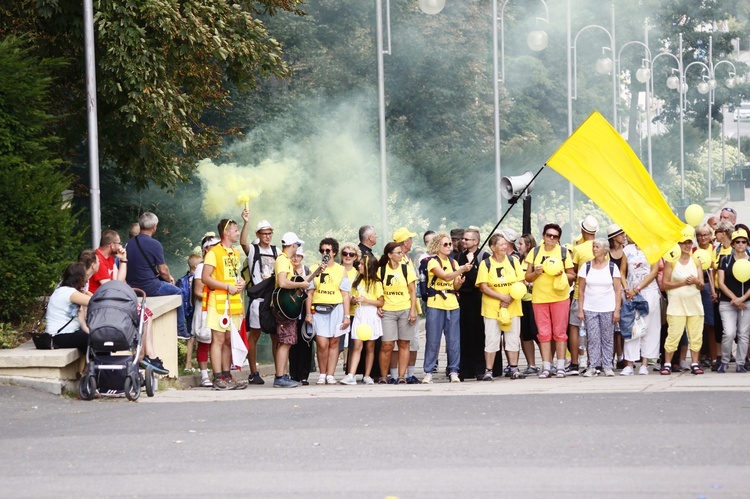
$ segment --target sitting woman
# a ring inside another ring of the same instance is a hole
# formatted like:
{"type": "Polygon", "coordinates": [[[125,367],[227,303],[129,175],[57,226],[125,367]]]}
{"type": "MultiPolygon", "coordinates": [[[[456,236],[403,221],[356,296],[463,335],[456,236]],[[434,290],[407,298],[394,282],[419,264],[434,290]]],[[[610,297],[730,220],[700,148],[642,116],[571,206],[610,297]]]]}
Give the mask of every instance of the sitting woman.
{"type": "Polygon", "coordinates": [[[46,311],[46,331],[51,337],[50,348],[77,348],[85,352],[88,345],[89,336],[83,308],[89,304],[90,296],[84,293],[84,289],[87,279],[86,267],[83,263],[77,262],[68,266],[64,272],[61,283],[54,291],[50,297],[46,311]]]}

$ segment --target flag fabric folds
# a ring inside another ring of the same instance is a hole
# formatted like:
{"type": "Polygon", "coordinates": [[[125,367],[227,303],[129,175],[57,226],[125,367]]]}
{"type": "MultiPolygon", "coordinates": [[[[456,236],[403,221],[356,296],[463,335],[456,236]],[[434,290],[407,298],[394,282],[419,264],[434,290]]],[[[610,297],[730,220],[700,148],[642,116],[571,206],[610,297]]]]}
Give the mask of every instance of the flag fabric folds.
{"type": "Polygon", "coordinates": [[[679,241],[685,224],[674,215],[661,193],[636,155],[627,143],[598,111],[594,111],[545,163],[571,182],[603,210],[641,249],[649,262],[653,264],[679,241]]]}

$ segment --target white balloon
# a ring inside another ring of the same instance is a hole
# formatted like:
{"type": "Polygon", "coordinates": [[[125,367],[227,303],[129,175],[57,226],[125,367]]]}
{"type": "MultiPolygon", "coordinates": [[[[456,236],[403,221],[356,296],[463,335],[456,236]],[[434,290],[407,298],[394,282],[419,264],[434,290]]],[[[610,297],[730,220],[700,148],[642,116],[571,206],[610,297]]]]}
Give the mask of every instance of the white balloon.
{"type": "Polygon", "coordinates": [[[527,36],[527,44],[530,49],[534,51],[542,51],[547,47],[548,43],[548,36],[546,32],[540,30],[536,30],[530,32],[527,36]]]}
{"type": "Polygon", "coordinates": [[[445,5],[445,0],[419,0],[419,7],[422,12],[429,15],[435,15],[439,13],[444,9],[445,5]]]}

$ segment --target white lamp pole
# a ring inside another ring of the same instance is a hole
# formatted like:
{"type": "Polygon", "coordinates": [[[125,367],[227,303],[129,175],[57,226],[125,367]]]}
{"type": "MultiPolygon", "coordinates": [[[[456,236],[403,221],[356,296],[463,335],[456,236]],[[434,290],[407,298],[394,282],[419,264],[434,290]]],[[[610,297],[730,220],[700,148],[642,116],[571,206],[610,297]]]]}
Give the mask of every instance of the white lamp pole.
{"type": "Polygon", "coordinates": [[[100,191],[97,110],[96,77],[94,43],[93,12],[93,0],[83,0],[83,7],[85,56],[86,94],[87,98],[88,144],[90,184],[90,199],[92,248],[98,248],[101,237],[100,191]]]}
{"type": "MultiPolygon", "coordinates": [[[[498,0],[492,0],[493,38],[493,73],[494,137],[495,159],[495,184],[496,218],[500,219],[502,215],[501,162],[499,103],[499,82],[505,82],[504,33],[504,10],[510,0],[505,0],[498,15],[498,0]],[[498,57],[498,38],[500,42],[500,53],[498,57]],[[498,36],[498,19],[500,23],[500,35],[498,36]]],[[[548,39],[546,32],[540,30],[536,30],[529,33],[527,37],[527,44],[532,51],[541,51],[547,47],[548,39]]],[[[536,18],[549,24],[549,12],[545,0],[540,0],[545,10],[546,18],[536,18]]]]}

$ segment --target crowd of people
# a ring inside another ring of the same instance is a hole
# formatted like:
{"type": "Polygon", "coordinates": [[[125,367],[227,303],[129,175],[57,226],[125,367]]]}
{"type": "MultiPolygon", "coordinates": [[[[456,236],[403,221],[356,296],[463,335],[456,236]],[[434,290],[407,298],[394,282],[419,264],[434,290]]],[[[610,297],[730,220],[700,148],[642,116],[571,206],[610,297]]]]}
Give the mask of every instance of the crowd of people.
{"type": "MultiPolygon", "coordinates": [[[[649,375],[649,364],[663,376],[682,369],[699,376],[707,369],[726,374],[732,362],[736,372],[745,372],[750,365],[747,354],[750,331],[750,314],[744,314],[750,290],[732,269],[749,258],[747,226],[737,223],[735,210],[726,208],[695,229],[686,225],[679,246],[654,265],[615,223],[602,230],[593,215],[580,221],[577,235],[565,234],[559,222],[541,225],[541,242],[506,227],[495,231],[484,244],[477,228],[424,233],[425,252],[415,255],[414,239],[418,235],[404,227],[396,230],[379,258],[373,252],[379,236],[369,224],[359,230],[359,245],[327,237],[318,242],[321,263],[305,266],[304,242],[293,231],[282,234],[280,248],[273,244],[274,228],[266,219],[257,222],[254,242],[250,236],[250,211],[242,210],[242,225],[225,218],[201,242],[201,255],[190,255],[186,303],[178,312],[178,336],[189,341],[185,368],[191,371],[194,342],[202,386],[224,391],[265,384],[256,364],[260,334],[270,334],[275,368],[273,387],[290,388],[309,384],[431,384],[440,374],[438,359],[443,339],[446,355],[445,377],[448,381],[542,378],[649,375]],[[232,335],[246,333],[248,381],[233,379],[232,335]],[[424,316],[425,345],[419,345],[419,316],[424,316]],[[417,377],[417,352],[424,347],[421,379],[417,377]],[[336,368],[344,352],[344,377],[336,380],[336,368]],[[318,374],[310,376],[315,351],[318,374]],[[563,238],[573,238],[573,244],[560,244],[563,238]]],[[[47,329],[58,346],[85,346],[86,323],[82,313],[92,292],[108,280],[117,279],[144,290],[149,297],[182,293],[165,263],[162,246],[153,237],[159,220],[153,213],[144,213],[126,248],[115,231],[104,231],[99,249],[87,252],[67,270],[47,309],[47,329]]],[[[164,370],[153,349],[146,348],[144,363],[164,370]]]]}

